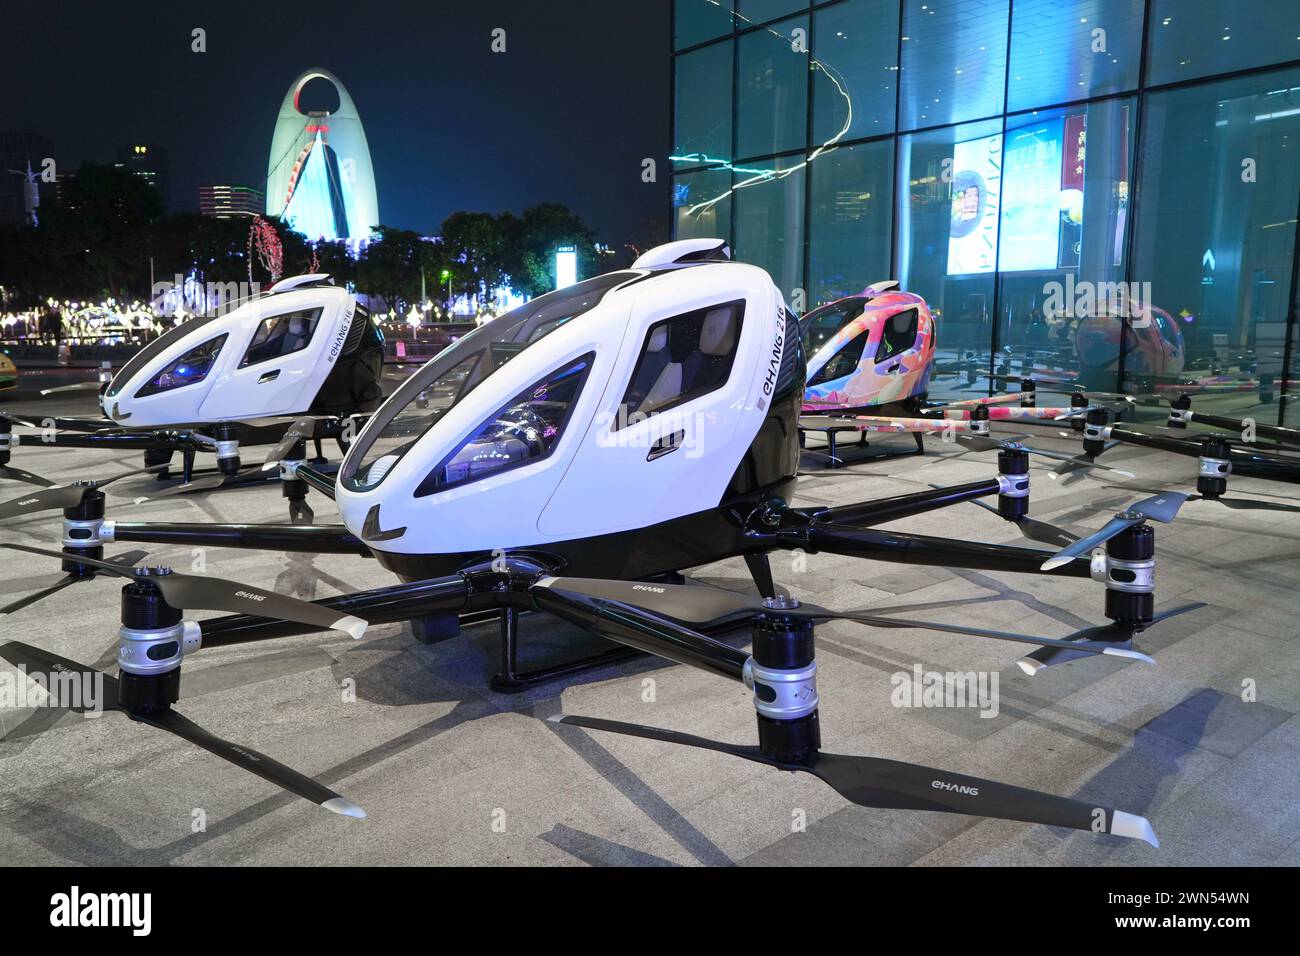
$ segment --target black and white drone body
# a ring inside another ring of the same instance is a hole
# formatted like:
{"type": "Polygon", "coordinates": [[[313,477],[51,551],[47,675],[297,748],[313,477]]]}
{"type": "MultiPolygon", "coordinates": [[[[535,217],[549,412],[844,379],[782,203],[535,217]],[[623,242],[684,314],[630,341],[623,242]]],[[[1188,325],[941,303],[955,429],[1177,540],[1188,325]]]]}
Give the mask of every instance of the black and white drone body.
{"type": "MultiPolygon", "coordinates": [[[[233,309],[184,321],[147,344],[112,377],[98,385],[102,419],[0,417],[0,476],[48,487],[50,482],[8,464],[15,448],[70,447],[145,451],[145,465],[165,465],[177,451],[183,456],[182,482],[189,487],[196,453],[215,455],[218,474],[185,491],[239,483],[241,446],[282,442],[293,419],[311,414],[315,426],[305,438],[345,438],[356,430],[347,418],[372,412],[382,401],[383,338],[355,294],[330,284],[328,274],[291,277],[233,309]],[[15,426],[39,429],[37,434],[14,433],[15,426]]],[[[261,478],[260,462],[250,477],[261,478]]]]}

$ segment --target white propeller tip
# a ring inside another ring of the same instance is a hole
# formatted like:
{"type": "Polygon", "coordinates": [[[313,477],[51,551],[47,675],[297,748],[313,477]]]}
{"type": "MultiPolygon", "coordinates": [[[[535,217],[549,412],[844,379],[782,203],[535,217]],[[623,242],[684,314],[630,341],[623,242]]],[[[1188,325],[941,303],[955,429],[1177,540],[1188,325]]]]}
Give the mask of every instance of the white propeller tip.
{"type": "Polygon", "coordinates": [[[1022,671],[1028,676],[1032,677],[1046,665],[1039,661],[1027,657],[1021,659],[1016,662],[1022,671]]]}
{"type": "Polygon", "coordinates": [[[1114,656],[1150,664],[1155,665],[1156,661],[1148,655],[1141,652],[1129,649],[1117,648],[1104,648],[1102,651],[1103,655],[1114,656]]]}
{"type": "Polygon", "coordinates": [[[260,470],[266,472],[279,467],[279,461],[268,461],[263,463],[260,470]]]}
{"type": "Polygon", "coordinates": [[[334,622],[330,628],[344,631],[350,634],[354,640],[360,640],[363,636],[368,626],[368,622],[353,616],[346,616],[334,622]]]}
{"type": "Polygon", "coordinates": [[[1058,556],[1047,559],[1040,567],[1041,571],[1050,571],[1068,564],[1075,559],[1070,556],[1058,556]]]}
{"type": "Polygon", "coordinates": [[[364,819],[367,815],[363,809],[342,797],[337,797],[325,801],[321,806],[335,813],[353,818],[364,819]]]}
{"type": "Polygon", "coordinates": [[[1110,830],[1112,834],[1124,837],[1143,840],[1155,848],[1159,848],[1159,841],[1150,823],[1145,817],[1117,810],[1112,815],[1110,830]]]}

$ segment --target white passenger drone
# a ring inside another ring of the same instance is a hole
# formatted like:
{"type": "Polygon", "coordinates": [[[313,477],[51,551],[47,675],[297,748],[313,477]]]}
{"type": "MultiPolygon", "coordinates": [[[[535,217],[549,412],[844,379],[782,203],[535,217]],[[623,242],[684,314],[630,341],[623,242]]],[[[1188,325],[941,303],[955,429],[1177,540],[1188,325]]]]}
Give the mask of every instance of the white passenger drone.
{"type": "Polygon", "coordinates": [[[346,417],[371,413],[382,402],[383,338],[355,293],[332,285],[324,273],[287,278],[230,311],[191,319],[169,330],[142,348],[107,382],[99,385],[102,419],[28,419],[6,415],[0,423],[0,475],[49,486],[41,477],[7,467],[13,446],[142,449],[147,463],[162,471],[176,450],[184,454],[183,481],[188,491],[217,486],[240,471],[239,446],[282,441],[292,418],[306,414],[323,417],[308,437],[317,439],[344,435],[346,417]],[[197,451],[215,454],[219,474],[191,486],[193,459],[197,451]],[[12,433],[13,425],[43,429],[40,437],[12,433]]]}
{"type": "Polygon", "coordinates": [[[381,399],[382,338],[355,294],[331,284],[328,274],[308,274],[280,280],[265,293],[228,312],[192,319],[168,331],[144,347],[122,367],[99,397],[102,411],[109,421],[135,429],[298,415],[309,412],[345,413],[381,399]]]}
{"type": "Polygon", "coordinates": [[[798,331],[779,291],[761,268],[729,261],[727,248],[717,240],[690,240],[652,250],[624,270],[596,277],[541,297],[456,341],[407,380],[372,417],[350,450],[337,476],[336,497],[344,524],[373,548],[381,561],[409,578],[447,572],[483,549],[522,547],[556,550],[570,562],[632,578],[676,569],[655,564],[663,526],[725,507],[738,497],[789,496],[799,463],[795,433],[803,377],[798,348],[785,345],[798,331]]]}
{"type": "MultiPolygon", "coordinates": [[[[128,523],[102,520],[78,540],[66,518],[63,553],[10,544],[1,546],[62,559],[89,574],[124,575],[118,708],[336,812],[361,816],[360,809],[331,790],[269,758],[211,736],[175,712],[182,659],[201,649],[338,627],[358,637],[367,623],[435,622],[488,613],[501,615],[503,671],[492,687],[512,691],[611,662],[608,653],[518,674],[515,657],[519,613],[537,611],[583,627],[617,643],[743,683],[754,695],[759,745],[741,746],[639,725],[566,715],[562,723],[702,748],[817,777],[860,806],[953,812],[1040,823],[1157,841],[1146,819],[1123,811],[907,763],[821,752],[814,635],[815,622],[839,619],[881,628],[918,628],[1033,645],[1026,670],[1091,656],[1150,662],[1131,642],[1145,627],[1200,604],[1154,614],[1153,536],[1145,520],[1171,520],[1178,495],[1139,505],[1089,540],[1098,550],[1043,565],[1050,551],[876,530],[873,525],[992,495],[1006,520],[1028,520],[1028,457],[1012,446],[999,456],[999,474],[981,481],[833,507],[791,507],[800,452],[797,430],[807,372],[796,318],[766,271],[734,261],[722,240],[697,238],[657,247],[625,269],[546,294],[466,335],[422,367],[379,408],[350,448],[335,478],[298,467],[309,486],[337,497],[342,526],[128,523]],[[1058,639],[813,606],[776,592],[767,554],[796,549],[915,564],[1092,578],[1105,582],[1107,624],[1058,639]],[[401,584],[307,602],[218,579],[133,567],[138,558],[105,560],[93,551],[109,542],[144,542],[370,555],[403,580],[401,584]],[[681,570],[743,556],[760,596],[676,583],[681,570]],[[712,636],[740,626],[751,628],[750,652],[712,636]],[[238,612],[197,622],[182,621],[183,606],[238,612]]],[[[96,671],[13,640],[0,646],[0,656],[31,671],[96,671]]]]}

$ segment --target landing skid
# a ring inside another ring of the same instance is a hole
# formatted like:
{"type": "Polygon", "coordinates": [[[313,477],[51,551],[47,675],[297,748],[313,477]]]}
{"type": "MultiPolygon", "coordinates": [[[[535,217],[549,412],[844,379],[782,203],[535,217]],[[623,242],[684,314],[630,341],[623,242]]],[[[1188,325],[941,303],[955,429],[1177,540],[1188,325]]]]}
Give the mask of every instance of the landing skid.
{"type": "Polygon", "coordinates": [[[536,685],[640,657],[647,656],[646,652],[624,646],[617,646],[599,653],[523,672],[519,671],[517,657],[519,637],[518,625],[519,613],[516,608],[504,608],[499,611],[501,646],[501,671],[489,680],[490,689],[500,693],[518,693],[536,685]]]}
{"type": "MultiPolygon", "coordinates": [[[[858,436],[857,441],[852,443],[851,447],[865,450],[870,448],[870,443],[866,436],[867,431],[853,424],[848,423],[841,425],[829,423],[816,430],[824,433],[826,440],[825,453],[829,457],[828,468],[836,468],[845,467],[850,462],[846,462],[839,456],[840,446],[838,434],[842,432],[851,432],[858,436]]],[[[925,453],[922,433],[914,432],[912,434],[916,447],[914,451],[896,451],[876,452],[854,459],[853,464],[867,461],[886,460],[903,457],[909,457],[925,453]]],[[[801,426],[800,439],[801,448],[805,448],[804,433],[813,429],[801,426]]],[[[821,452],[821,449],[807,449],[815,453],[821,452]]]]}

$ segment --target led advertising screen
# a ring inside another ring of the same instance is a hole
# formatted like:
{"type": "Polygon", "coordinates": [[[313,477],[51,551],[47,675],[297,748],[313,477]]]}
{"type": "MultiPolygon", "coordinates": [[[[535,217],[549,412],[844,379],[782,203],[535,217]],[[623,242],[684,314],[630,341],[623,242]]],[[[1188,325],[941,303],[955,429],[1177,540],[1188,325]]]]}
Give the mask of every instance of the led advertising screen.
{"type": "Polygon", "coordinates": [[[947,272],[950,276],[994,271],[996,264],[1001,186],[1002,135],[996,135],[956,144],[952,161],[951,210],[947,272]]]}
{"type": "MultiPolygon", "coordinates": [[[[1062,203],[1070,200],[1062,188],[1063,118],[1056,118],[1039,124],[1007,132],[1005,147],[999,269],[1004,272],[1012,272],[1057,269],[1061,237],[1062,203]]],[[[1078,193],[1081,201],[1081,190],[1069,190],[1078,193]]]]}

